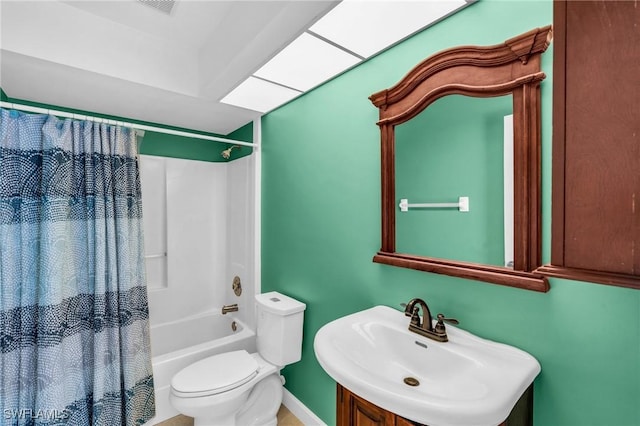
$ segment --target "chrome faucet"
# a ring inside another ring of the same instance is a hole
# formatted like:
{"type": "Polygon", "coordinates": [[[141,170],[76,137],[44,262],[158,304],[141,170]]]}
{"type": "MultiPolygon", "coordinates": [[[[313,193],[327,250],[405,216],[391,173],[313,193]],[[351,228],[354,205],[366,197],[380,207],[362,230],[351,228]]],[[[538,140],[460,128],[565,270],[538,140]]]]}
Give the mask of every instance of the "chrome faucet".
{"type": "Polygon", "coordinates": [[[223,305],[222,309],[222,313],[223,315],[228,313],[231,312],[236,312],[239,310],[238,305],[239,304],[232,304],[230,305],[223,305]]]}
{"type": "Polygon", "coordinates": [[[405,315],[411,317],[411,319],[408,330],[440,342],[447,342],[448,338],[444,321],[454,324],[459,324],[458,320],[451,318],[445,318],[443,314],[437,314],[437,322],[435,326],[432,325],[433,320],[431,313],[425,301],[418,298],[414,298],[408,302],[404,310],[405,315]],[[420,307],[422,310],[422,321],[419,315],[420,307]]]}

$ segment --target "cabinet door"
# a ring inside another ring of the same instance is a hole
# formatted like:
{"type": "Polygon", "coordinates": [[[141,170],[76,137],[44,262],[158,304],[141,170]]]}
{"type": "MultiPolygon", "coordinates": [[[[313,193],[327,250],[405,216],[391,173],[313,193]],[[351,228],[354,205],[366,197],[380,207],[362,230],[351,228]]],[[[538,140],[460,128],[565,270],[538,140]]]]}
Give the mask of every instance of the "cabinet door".
{"type": "Polygon", "coordinates": [[[396,415],[395,426],[420,426],[419,424],[415,423],[404,418],[396,415]]]}
{"type": "Polygon", "coordinates": [[[552,242],[551,265],[542,267],[537,271],[553,276],[636,288],[640,288],[640,236],[640,215],[637,210],[640,205],[640,119],[640,74],[637,67],[640,62],[640,10],[634,2],[592,0],[588,1],[554,1],[554,37],[552,219],[552,242]]]}
{"type": "Polygon", "coordinates": [[[395,415],[363,399],[352,393],[347,389],[338,384],[337,387],[337,426],[395,426],[395,415]]]}

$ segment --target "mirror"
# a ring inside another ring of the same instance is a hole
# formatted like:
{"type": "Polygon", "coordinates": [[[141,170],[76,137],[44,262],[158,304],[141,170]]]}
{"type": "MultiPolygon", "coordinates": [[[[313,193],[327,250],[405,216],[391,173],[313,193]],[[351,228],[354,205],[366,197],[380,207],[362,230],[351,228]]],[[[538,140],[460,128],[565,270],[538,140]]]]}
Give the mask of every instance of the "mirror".
{"type": "Polygon", "coordinates": [[[548,281],[534,270],[541,265],[540,232],[540,83],[546,76],[540,70],[540,56],[551,42],[551,26],[535,29],[494,46],[465,46],[446,50],[429,57],[414,68],[395,86],[372,95],[369,100],[380,110],[378,125],[381,131],[382,248],[374,257],[374,262],[461,277],[544,292],[549,290],[548,281]],[[513,115],[513,215],[505,219],[513,222],[513,267],[504,267],[504,211],[502,205],[504,179],[502,145],[486,139],[497,139],[495,128],[504,128],[503,119],[512,110],[513,115]],[[425,203],[457,203],[464,190],[474,193],[469,199],[469,212],[452,212],[449,206],[420,206],[425,203]],[[486,110],[496,110],[495,123],[486,124],[486,110]],[[455,173],[461,158],[466,159],[459,166],[470,169],[463,174],[455,173]],[[470,251],[464,238],[473,236],[475,246],[470,251]],[[437,244],[448,236],[461,241],[437,244]],[[485,176],[487,168],[500,172],[485,176]],[[462,133],[467,136],[451,136],[451,132],[462,133]],[[461,111],[452,118],[451,110],[461,111]]]}
{"type": "MultiPolygon", "coordinates": [[[[411,208],[406,211],[396,210],[396,248],[397,252],[499,266],[513,261],[513,240],[512,234],[505,242],[505,219],[512,224],[513,212],[507,219],[503,206],[513,204],[512,160],[509,164],[510,193],[504,193],[505,173],[504,167],[505,135],[504,117],[512,114],[512,97],[476,98],[459,95],[451,95],[439,99],[414,118],[396,127],[395,164],[395,183],[396,199],[407,199],[409,203],[457,203],[460,196],[469,197],[469,212],[455,207],[437,207],[411,208]]],[[[506,148],[507,153],[512,152],[512,137],[506,148]]]]}

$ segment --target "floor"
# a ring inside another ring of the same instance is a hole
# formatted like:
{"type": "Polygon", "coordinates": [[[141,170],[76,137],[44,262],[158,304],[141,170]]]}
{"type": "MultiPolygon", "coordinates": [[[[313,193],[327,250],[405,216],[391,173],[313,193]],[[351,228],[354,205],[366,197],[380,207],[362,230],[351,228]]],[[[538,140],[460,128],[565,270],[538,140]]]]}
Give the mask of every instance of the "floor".
{"type": "MultiPolygon", "coordinates": [[[[290,412],[287,408],[282,405],[279,410],[277,416],[278,422],[278,426],[304,426],[302,422],[290,412]]],[[[179,415],[162,422],[157,424],[156,426],[193,426],[193,419],[189,417],[183,415],[179,415]]]]}

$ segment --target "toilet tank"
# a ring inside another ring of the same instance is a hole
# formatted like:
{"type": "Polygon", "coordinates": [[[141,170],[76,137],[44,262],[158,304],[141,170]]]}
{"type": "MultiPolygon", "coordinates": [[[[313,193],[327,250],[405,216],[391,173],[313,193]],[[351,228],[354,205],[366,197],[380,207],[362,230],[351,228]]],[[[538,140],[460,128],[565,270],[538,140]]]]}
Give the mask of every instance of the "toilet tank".
{"type": "Polygon", "coordinates": [[[281,367],[297,362],[301,359],[302,337],[302,332],[305,304],[278,292],[271,292],[256,295],[257,309],[257,348],[260,355],[271,364],[281,367]]]}

